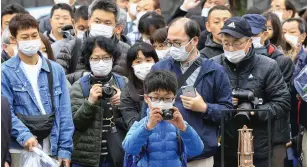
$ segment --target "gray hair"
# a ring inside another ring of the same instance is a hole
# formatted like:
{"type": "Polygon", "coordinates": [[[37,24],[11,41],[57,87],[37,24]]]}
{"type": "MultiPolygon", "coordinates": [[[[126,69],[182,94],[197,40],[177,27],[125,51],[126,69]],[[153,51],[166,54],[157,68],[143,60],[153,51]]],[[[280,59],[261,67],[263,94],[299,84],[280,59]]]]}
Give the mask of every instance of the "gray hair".
{"type": "Polygon", "coordinates": [[[7,28],[3,31],[2,35],[2,39],[1,40],[2,44],[10,44],[10,40],[11,34],[8,28],[7,28]]]}
{"type": "Polygon", "coordinates": [[[88,12],[89,16],[91,16],[93,11],[97,9],[99,9],[114,13],[115,17],[116,17],[116,21],[118,21],[119,14],[119,12],[120,14],[119,9],[115,1],[116,0],[94,0],[88,8],[88,12]]]}

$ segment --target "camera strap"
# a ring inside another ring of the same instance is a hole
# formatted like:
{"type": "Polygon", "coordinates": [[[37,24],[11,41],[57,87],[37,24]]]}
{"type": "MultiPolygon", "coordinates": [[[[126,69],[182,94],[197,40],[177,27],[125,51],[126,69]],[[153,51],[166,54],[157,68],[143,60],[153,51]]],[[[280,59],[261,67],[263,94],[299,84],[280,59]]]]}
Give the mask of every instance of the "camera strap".
{"type": "MultiPolygon", "coordinates": [[[[202,59],[200,56],[198,59],[194,61],[192,65],[186,70],[188,71],[185,71],[185,73],[179,77],[177,81],[178,83],[178,88],[180,88],[184,85],[186,81],[197,68],[200,67],[202,60],[202,59]]],[[[180,67],[180,62],[176,61],[178,62],[175,62],[176,66],[180,68],[178,69],[182,69],[180,67]]]]}

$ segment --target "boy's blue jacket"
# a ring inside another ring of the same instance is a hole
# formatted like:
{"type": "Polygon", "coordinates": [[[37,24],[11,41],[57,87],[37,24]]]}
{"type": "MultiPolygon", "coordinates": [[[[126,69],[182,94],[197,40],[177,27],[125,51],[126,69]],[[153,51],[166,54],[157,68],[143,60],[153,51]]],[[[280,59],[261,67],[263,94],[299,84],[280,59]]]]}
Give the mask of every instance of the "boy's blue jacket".
{"type": "Polygon", "coordinates": [[[148,117],[146,117],[139,121],[140,122],[135,122],[130,129],[125,138],[122,145],[126,153],[138,156],[142,150],[142,147],[147,147],[147,157],[145,153],[140,160],[137,165],[139,167],[178,167],[182,166],[180,158],[177,152],[178,150],[177,135],[176,131],[178,131],[181,137],[188,157],[194,157],[200,154],[203,150],[204,146],[200,138],[196,132],[191,126],[186,123],[187,127],[185,133],[179,130],[172,124],[166,121],[161,121],[154,129],[150,130],[147,129],[146,126],[148,122],[148,117]],[[146,142],[149,141],[149,143],[146,142]]]}
{"type": "MultiPolygon", "coordinates": [[[[18,55],[9,59],[9,60],[2,64],[1,71],[1,94],[8,99],[10,106],[12,118],[12,136],[15,140],[11,144],[11,148],[22,149],[26,141],[34,136],[27,127],[23,124],[21,120],[16,117],[15,113],[20,113],[26,115],[41,115],[34,92],[30,83],[20,66],[21,61],[18,55]]],[[[61,158],[70,159],[73,148],[73,143],[72,138],[74,131],[74,126],[72,118],[70,98],[66,82],[66,77],[63,68],[58,64],[50,60],[53,74],[53,81],[54,101],[56,109],[54,124],[50,134],[51,151],[52,155],[61,158]]],[[[38,52],[42,60],[42,66],[38,78],[38,85],[42,103],[47,114],[52,113],[52,107],[48,84],[48,78],[47,76],[50,71],[45,58],[38,52]]]]}
{"type": "MultiPolygon", "coordinates": [[[[221,120],[221,110],[226,109],[232,109],[232,92],[229,79],[227,74],[222,66],[218,64],[211,60],[204,58],[201,64],[199,74],[194,85],[197,91],[206,103],[208,107],[207,111],[205,113],[197,112],[192,111],[184,108],[180,96],[182,93],[181,89],[178,90],[177,95],[174,106],[178,108],[182,115],[185,121],[186,121],[193,127],[200,137],[204,144],[204,149],[201,155],[192,159],[201,159],[210,157],[215,155],[218,145],[218,131],[221,120]]],[[[174,72],[178,79],[182,74],[181,69],[178,69],[175,64],[175,60],[171,58],[161,61],[157,63],[152,67],[152,71],[163,70],[168,70],[174,72]]],[[[226,118],[230,118],[230,112],[225,113],[226,118]]]]}

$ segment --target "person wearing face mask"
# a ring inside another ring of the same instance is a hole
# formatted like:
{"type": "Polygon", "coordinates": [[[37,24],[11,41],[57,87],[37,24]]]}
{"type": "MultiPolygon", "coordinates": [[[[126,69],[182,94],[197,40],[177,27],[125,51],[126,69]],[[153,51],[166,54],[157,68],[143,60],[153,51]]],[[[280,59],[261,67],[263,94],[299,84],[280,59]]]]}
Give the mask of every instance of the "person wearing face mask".
{"type": "MultiPolygon", "coordinates": [[[[267,20],[263,16],[256,14],[248,14],[243,16],[247,21],[250,25],[252,29],[252,42],[254,47],[255,53],[267,56],[273,59],[277,62],[280,69],[283,75],[285,81],[289,88],[292,75],[294,70],[294,66],[292,61],[290,57],[286,56],[277,49],[278,48],[269,42],[268,37],[268,33],[265,25],[267,20]]],[[[290,140],[290,136],[289,117],[290,110],[277,116],[276,114],[277,118],[274,122],[273,149],[272,167],[284,167],[284,162],[279,160],[286,158],[286,143],[290,140]]]]}
{"type": "Polygon", "coordinates": [[[99,36],[98,37],[88,38],[85,42],[82,49],[82,53],[84,56],[86,69],[92,73],[85,75],[79,80],[74,83],[70,91],[70,95],[72,107],[73,120],[76,128],[74,138],[74,151],[72,154],[72,167],[85,167],[89,166],[112,167],[122,167],[124,152],[122,148],[121,143],[125,136],[126,132],[126,128],[119,109],[121,92],[127,83],[127,79],[124,77],[112,72],[112,68],[116,60],[120,54],[114,41],[105,37],[99,36]]]}
{"type": "Polygon", "coordinates": [[[166,42],[167,38],[167,28],[159,28],[161,29],[157,29],[151,36],[150,40],[153,45],[158,56],[159,60],[167,59],[169,55],[170,48],[168,47],[166,42]]]}
{"type": "Polygon", "coordinates": [[[121,95],[121,99],[120,110],[124,120],[129,129],[135,121],[139,121],[141,118],[142,105],[144,101],[143,96],[144,92],[143,87],[143,83],[145,78],[150,71],[152,66],[159,61],[158,57],[153,47],[149,44],[141,42],[142,43],[137,43],[130,48],[127,55],[127,65],[128,77],[129,81],[127,85],[123,91],[121,95]]]}
{"type": "Polygon", "coordinates": [[[31,151],[40,144],[45,153],[55,158],[61,163],[68,167],[70,166],[70,161],[73,148],[73,143],[72,139],[74,131],[74,128],[71,111],[69,93],[66,84],[66,79],[65,74],[61,66],[56,63],[45,58],[39,50],[41,45],[41,40],[39,35],[38,24],[35,18],[28,14],[17,14],[11,21],[9,25],[9,29],[18,47],[18,54],[2,64],[1,75],[1,92],[2,96],[6,97],[11,107],[12,121],[12,142],[10,149],[12,160],[12,167],[20,166],[20,155],[23,149],[31,151]]]}
{"type": "Polygon", "coordinates": [[[50,22],[52,29],[49,31],[44,32],[44,35],[48,38],[51,43],[51,44],[55,42],[63,39],[62,30],[63,27],[67,25],[73,25],[74,21],[73,16],[73,12],[71,7],[67,4],[63,3],[58,3],[60,4],[57,4],[52,7],[50,17],[51,15],[50,22]]]}
{"type": "Polygon", "coordinates": [[[292,136],[294,136],[298,135],[299,129],[298,124],[297,126],[298,119],[297,121],[298,115],[297,116],[298,106],[298,100],[297,98],[298,94],[293,84],[294,77],[295,78],[296,78],[300,71],[306,66],[307,62],[307,55],[302,44],[306,37],[306,32],[305,34],[306,28],[304,22],[302,19],[293,18],[291,19],[285,20],[285,21],[282,26],[283,33],[286,40],[291,46],[289,51],[285,51],[287,56],[290,56],[293,61],[295,68],[291,80],[290,88],[291,90],[291,106],[292,106],[291,110],[290,119],[292,136]],[[289,52],[293,52],[290,55],[289,52]]]}
{"type": "Polygon", "coordinates": [[[74,14],[74,20],[75,22],[74,27],[76,31],[76,37],[82,40],[83,40],[84,35],[87,30],[89,29],[88,24],[88,6],[80,6],[76,11],[74,14]]]}
{"type": "MultiPolygon", "coordinates": [[[[51,31],[52,27],[50,23],[51,16],[48,13],[48,15],[40,17],[41,18],[38,18],[40,32],[42,33],[46,32],[51,31]]],[[[76,10],[76,6],[75,8],[76,2],[76,0],[54,0],[54,5],[61,3],[67,4],[71,7],[73,12],[77,11],[76,10]]]]}
{"type": "MultiPolygon", "coordinates": [[[[118,22],[118,14],[119,10],[114,0],[95,0],[89,7],[89,23],[88,21],[89,26],[89,30],[84,33],[83,42],[90,38],[98,36],[103,36],[109,38],[116,43],[118,50],[121,54],[118,59],[114,62],[113,71],[119,74],[123,75],[127,75],[125,70],[126,66],[125,60],[127,52],[130,47],[129,45],[123,42],[118,40],[115,33],[116,29],[116,25],[118,22]]],[[[65,71],[69,75],[73,75],[73,79],[71,83],[75,82],[79,78],[84,75],[85,69],[83,59],[84,56],[81,54],[78,58],[75,70],[70,72],[72,65],[71,60],[74,55],[73,52],[74,51],[78,52],[80,50],[73,50],[77,40],[74,37],[72,40],[66,41],[61,44],[61,48],[60,52],[57,57],[57,62],[62,65],[65,71]]]]}
{"type": "Polygon", "coordinates": [[[191,125],[184,121],[183,117],[178,108],[173,106],[174,101],[177,93],[178,87],[176,75],[174,73],[167,71],[158,71],[154,72],[150,72],[146,77],[144,81],[144,98],[149,107],[146,111],[148,116],[139,121],[136,121],[129,130],[122,144],[125,152],[136,157],[141,155],[136,165],[137,167],[154,166],[158,167],[167,166],[177,167],[182,166],[186,166],[187,157],[194,157],[198,155],[203,151],[204,145],[196,132],[191,125]],[[163,116],[163,110],[173,110],[170,114],[171,119],[163,116]],[[185,153],[180,152],[181,147],[185,147],[185,153]],[[182,157],[182,154],[187,155],[182,157]],[[143,147],[148,149],[142,149],[143,147]],[[147,156],[142,156],[144,154],[147,156]]]}
{"type": "MultiPolygon", "coordinates": [[[[234,106],[239,109],[269,109],[272,114],[272,120],[289,112],[290,108],[290,95],[289,90],[284,80],[277,62],[272,59],[262,55],[257,54],[252,46],[252,41],[251,37],[253,36],[252,29],[250,25],[246,19],[242,17],[232,17],[226,21],[221,31],[222,39],[222,43],[224,50],[224,54],[214,57],[213,60],[225,67],[228,77],[229,77],[232,89],[239,88],[244,89],[253,90],[254,96],[263,99],[263,103],[252,107],[251,103],[242,101],[236,98],[232,98],[232,102],[234,106]]],[[[254,154],[253,161],[253,165],[261,167],[268,166],[268,144],[267,139],[268,135],[273,135],[267,133],[268,113],[267,111],[261,111],[257,112],[249,112],[247,113],[249,117],[248,126],[253,129],[254,154]]],[[[235,118],[236,113],[233,113],[232,119],[225,122],[225,146],[225,163],[230,166],[237,166],[238,133],[236,129],[240,129],[244,126],[235,118]]]]}
{"type": "Polygon", "coordinates": [[[174,106],[178,108],[184,118],[197,132],[204,144],[204,149],[200,156],[194,157],[189,157],[189,167],[213,167],[214,162],[213,157],[218,147],[217,132],[220,122],[221,110],[232,108],[231,99],[231,92],[229,80],[223,68],[211,60],[201,58],[199,52],[196,47],[198,43],[200,32],[200,28],[196,22],[187,18],[180,18],[172,23],[169,27],[167,37],[168,47],[170,47],[169,58],[158,62],[152,67],[152,71],[162,70],[168,70],[176,73],[177,78],[180,82],[178,88],[179,96],[175,100],[174,106]],[[193,86],[195,89],[195,96],[182,94],[183,86],[193,86]]]}
{"type": "Polygon", "coordinates": [[[294,5],[291,1],[292,0],[272,0],[271,2],[271,6],[270,11],[276,14],[280,20],[280,22],[282,22],[287,19],[294,18],[296,14],[296,9],[294,5]]]}
{"type": "Polygon", "coordinates": [[[141,0],[130,0],[129,4],[128,5],[127,15],[126,26],[124,29],[124,34],[126,35],[137,29],[136,24],[134,22],[135,18],[136,20],[137,10],[137,3],[141,0]]]}
{"type": "Polygon", "coordinates": [[[127,34],[127,35],[131,42],[131,44],[135,44],[134,43],[142,38],[143,34],[140,33],[139,30],[140,19],[148,12],[155,12],[160,15],[161,15],[161,11],[160,2],[159,0],[142,0],[137,3],[136,12],[135,19],[133,22],[135,26],[134,26],[131,24],[127,24],[129,30],[130,28],[130,31],[132,27],[132,31],[127,34]]]}
{"type": "Polygon", "coordinates": [[[3,48],[1,55],[1,63],[5,62],[6,61],[17,54],[18,50],[17,46],[15,42],[13,42],[9,29],[5,29],[2,34],[1,40],[2,44],[2,48],[3,48]]]}
{"type": "Polygon", "coordinates": [[[165,23],[163,16],[155,12],[147,12],[146,14],[142,16],[139,22],[138,28],[139,32],[141,35],[140,39],[138,41],[144,42],[150,44],[152,44],[150,40],[151,36],[156,30],[160,28],[164,28],[166,26],[165,23]]]}
{"type": "Polygon", "coordinates": [[[221,35],[219,34],[224,24],[224,22],[232,16],[230,9],[224,6],[215,6],[209,11],[209,15],[206,24],[207,30],[209,33],[204,44],[204,48],[200,51],[200,53],[202,57],[211,58],[220,54],[224,53],[224,51],[221,42],[221,35]]]}

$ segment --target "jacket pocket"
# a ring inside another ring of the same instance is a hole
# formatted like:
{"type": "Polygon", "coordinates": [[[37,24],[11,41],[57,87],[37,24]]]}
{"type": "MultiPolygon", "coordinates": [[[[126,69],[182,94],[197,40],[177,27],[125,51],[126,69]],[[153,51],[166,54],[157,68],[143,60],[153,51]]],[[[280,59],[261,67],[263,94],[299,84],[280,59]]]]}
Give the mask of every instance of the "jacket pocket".
{"type": "Polygon", "coordinates": [[[59,107],[60,103],[60,99],[62,92],[62,90],[60,86],[55,86],[54,90],[53,94],[54,92],[54,102],[56,107],[59,107]]]}
{"type": "Polygon", "coordinates": [[[20,84],[13,84],[13,92],[14,98],[13,96],[14,102],[14,104],[17,105],[23,105],[28,104],[31,99],[27,91],[26,87],[20,84]]]}

